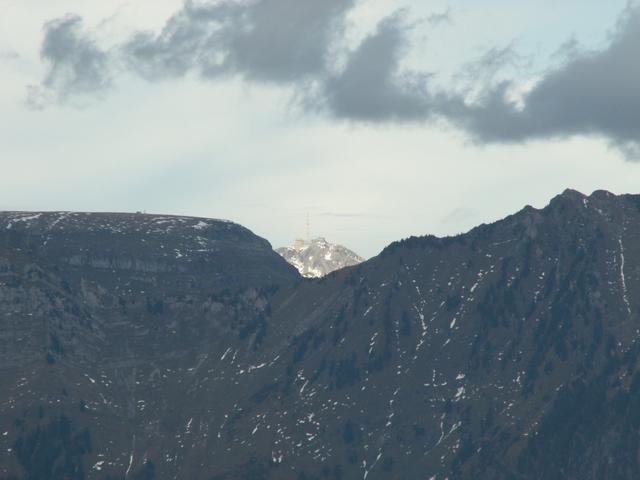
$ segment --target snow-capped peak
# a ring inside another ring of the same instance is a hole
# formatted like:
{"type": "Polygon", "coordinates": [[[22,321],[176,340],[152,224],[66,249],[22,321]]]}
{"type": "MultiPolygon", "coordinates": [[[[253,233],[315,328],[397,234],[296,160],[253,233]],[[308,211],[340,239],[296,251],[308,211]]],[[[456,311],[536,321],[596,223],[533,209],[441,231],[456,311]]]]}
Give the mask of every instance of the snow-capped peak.
{"type": "Polygon", "coordinates": [[[301,274],[306,277],[313,278],[322,277],[333,271],[349,266],[355,265],[364,261],[364,259],[352,251],[341,245],[333,244],[329,242],[323,237],[319,237],[308,241],[301,239],[295,240],[293,246],[278,248],[276,251],[291,264],[296,267],[301,274]]]}

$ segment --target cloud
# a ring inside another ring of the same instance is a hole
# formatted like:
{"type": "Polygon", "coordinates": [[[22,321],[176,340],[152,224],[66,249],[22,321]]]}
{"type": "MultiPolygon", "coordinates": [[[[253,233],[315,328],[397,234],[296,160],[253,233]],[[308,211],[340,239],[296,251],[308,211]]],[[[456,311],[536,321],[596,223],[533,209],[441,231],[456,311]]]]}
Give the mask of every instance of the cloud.
{"type": "Polygon", "coordinates": [[[0,48],[0,61],[4,61],[6,60],[10,61],[12,60],[16,60],[20,58],[20,55],[15,51],[11,49],[4,49],[0,48]]]}
{"type": "Polygon", "coordinates": [[[293,83],[323,72],[326,68],[327,55],[333,38],[340,32],[345,13],[353,6],[354,0],[260,0],[249,2],[225,1],[217,3],[196,4],[188,0],[181,10],[172,17],[159,34],[147,33],[137,33],[123,48],[123,53],[129,64],[146,78],[152,80],[169,76],[180,76],[194,70],[205,77],[217,77],[223,75],[238,75],[250,81],[281,83],[293,83]]]}
{"type": "Polygon", "coordinates": [[[42,58],[47,64],[47,72],[40,86],[30,86],[28,102],[35,107],[41,106],[42,102],[54,98],[63,101],[74,95],[93,95],[104,91],[110,87],[112,82],[112,67],[108,53],[100,49],[95,42],[87,33],[82,31],[82,18],[75,15],[69,15],[46,23],[44,27],[45,32],[40,54],[42,58]]]}
{"type": "Polygon", "coordinates": [[[521,70],[530,67],[532,58],[528,58],[518,53],[514,41],[505,46],[490,48],[476,60],[465,65],[459,76],[465,78],[467,82],[472,81],[480,84],[479,86],[485,85],[493,81],[500,72],[509,67],[521,70]]]}
{"type": "Polygon", "coordinates": [[[415,72],[401,72],[399,67],[406,47],[406,12],[399,11],[380,22],[375,32],[366,37],[356,50],[349,55],[346,65],[342,71],[326,80],[322,93],[328,107],[335,116],[352,120],[375,122],[386,121],[408,121],[423,120],[431,114],[431,100],[427,90],[428,75],[415,72]]]}
{"type": "Polygon", "coordinates": [[[447,7],[447,9],[440,13],[433,13],[427,17],[427,22],[432,26],[437,26],[441,24],[451,24],[452,22],[451,11],[451,7],[447,7]]]}
{"type": "Polygon", "coordinates": [[[426,121],[434,119],[443,119],[464,130],[478,143],[516,143],[539,139],[563,138],[578,135],[593,135],[603,137],[630,159],[640,159],[640,63],[636,61],[640,48],[640,7],[630,4],[623,14],[606,47],[595,51],[582,51],[572,42],[564,46],[565,62],[545,72],[531,88],[514,99],[514,94],[523,88],[514,80],[493,81],[497,73],[507,66],[518,69],[526,68],[530,60],[517,54],[513,45],[492,49],[467,68],[475,79],[480,79],[480,93],[474,101],[467,101],[468,91],[429,90],[429,75],[417,73],[398,75],[398,66],[403,58],[406,30],[399,15],[388,18],[351,56],[347,66],[340,76],[327,81],[326,99],[331,112],[336,116],[361,121],[426,121]]]}
{"type": "Polygon", "coordinates": [[[465,207],[458,207],[449,212],[447,215],[442,218],[441,222],[446,225],[457,225],[464,224],[472,220],[479,215],[479,212],[473,209],[465,207]]]}
{"type": "MultiPolygon", "coordinates": [[[[388,16],[355,48],[346,52],[340,69],[336,69],[335,45],[344,44],[346,19],[356,0],[224,0],[200,3],[187,0],[159,32],[134,32],[125,43],[108,52],[100,48],[89,33],[83,30],[81,17],[68,16],[46,23],[41,54],[49,68],[41,85],[30,89],[31,103],[40,104],[49,97],[64,103],[78,95],[90,95],[107,91],[121,66],[153,81],[195,73],[207,79],[240,78],[247,82],[269,83],[294,89],[304,105],[327,113],[338,119],[356,122],[377,123],[446,121],[463,130],[477,143],[513,143],[588,134],[603,137],[628,156],[640,154],[640,63],[636,61],[640,48],[640,6],[629,4],[605,47],[601,50],[584,51],[572,40],[562,47],[560,64],[543,73],[536,83],[525,88],[513,79],[495,77],[506,67],[517,70],[527,67],[527,59],[517,54],[513,45],[492,49],[465,69],[470,85],[461,91],[448,87],[437,90],[430,84],[431,74],[402,68],[409,46],[408,35],[416,25],[409,23],[407,11],[399,11],[388,16]]],[[[451,19],[448,11],[428,18],[422,25],[434,26],[451,19]]]]}
{"type": "Polygon", "coordinates": [[[464,128],[479,142],[520,142],[534,139],[588,135],[603,136],[628,155],[637,154],[640,140],[640,64],[636,61],[640,50],[640,8],[629,7],[620,21],[607,47],[599,51],[581,52],[574,45],[565,63],[546,72],[530,91],[522,97],[521,106],[509,100],[509,91],[515,86],[514,82],[506,81],[486,91],[483,98],[478,104],[467,106],[458,105],[443,113],[451,120],[464,128]]]}
{"type": "Polygon", "coordinates": [[[353,219],[383,218],[385,217],[385,215],[366,213],[357,213],[335,212],[322,212],[318,213],[314,213],[313,217],[328,217],[332,218],[353,219]]]}
{"type": "Polygon", "coordinates": [[[429,75],[416,72],[400,74],[399,69],[406,46],[407,27],[403,15],[396,14],[386,19],[351,55],[344,71],[326,82],[325,99],[329,109],[336,117],[359,121],[392,122],[404,121],[421,122],[437,119],[443,119],[467,132],[477,143],[516,143],[539,139],[561,138],[579,135],[602,136],[629,158],[640,158],[640,63],[636,61],[640,50],[640,6],[631,3],[625,10],[605,48],[594,51],[582,51],[571,41],[564,46],[564,62],[546,71],[532,87],[514,97],[514,92],[522,92],[522,85],[510,78],[495,82],[496,75],[507,66],[518,69],[526,68],[530,60],[517,54],[513,45],[491,49],[465,70],[481,85],[472,85],[481,92],[472,102],[467,99],[469,91],[437,90],[429,88],[429,75]]]}

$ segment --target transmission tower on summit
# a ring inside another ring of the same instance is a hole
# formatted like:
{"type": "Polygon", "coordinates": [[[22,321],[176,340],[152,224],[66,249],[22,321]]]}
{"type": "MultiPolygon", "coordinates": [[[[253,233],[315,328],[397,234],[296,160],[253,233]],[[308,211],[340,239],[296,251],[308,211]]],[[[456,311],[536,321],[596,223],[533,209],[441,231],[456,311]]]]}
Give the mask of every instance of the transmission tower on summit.
{"type": "Polygon", "coordinates": [[[306,218],[306,236],[303,238],[297,238],[294,242],[294,249],[298,250],[302,250],[307,246],[311,244],[310,231],[310,216],[307,211],[306,218]]]}

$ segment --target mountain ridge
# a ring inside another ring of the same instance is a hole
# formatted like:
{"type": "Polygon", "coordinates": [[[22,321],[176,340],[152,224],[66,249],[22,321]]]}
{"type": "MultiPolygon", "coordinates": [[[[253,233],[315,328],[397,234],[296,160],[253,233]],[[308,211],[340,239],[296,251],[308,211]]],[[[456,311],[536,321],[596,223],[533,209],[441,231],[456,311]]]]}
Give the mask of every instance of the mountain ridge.
{"type": "MultiPolygon", "coordinates": [[[[235,282],[207,281],[207,272],[219,268],[214,251],[197,257],[193,283],[171,282],[172,271],[96,268],[84,263],[70,266],[60,260],[57,248],[77,248],[65,235],[42,250],[43,234],[12,235],[0,227],[0,317],[3,321],[0,414],[8,433],[0,432],[0,477],[56,478],[56,467],[73,479],[142,478],[246,479],[451,478],[633,478],[640,474],[635,415],[640,377],[640,331],[638,327],[640,266],[640,196],[595,192],[588,197],[569,189],[541,209],[526,208],[502,220],[454,237],[415,237],[393,243],[369,261],[305,282],[268,247],[249,238],[238,251],[223,241],[226,230],[212,229],[209,246],[238,261],[256,245],[255,264],[222,271],[222,278],[236,278],[235,282]]],[[[148,252],[141,250],[144,237],[128,236],[131,255],[160,255],[170,246],[187,250],[182,229],[176,229],[148,252]]],[[[102,231],[92,248],[103,248],[102,231]]]]}

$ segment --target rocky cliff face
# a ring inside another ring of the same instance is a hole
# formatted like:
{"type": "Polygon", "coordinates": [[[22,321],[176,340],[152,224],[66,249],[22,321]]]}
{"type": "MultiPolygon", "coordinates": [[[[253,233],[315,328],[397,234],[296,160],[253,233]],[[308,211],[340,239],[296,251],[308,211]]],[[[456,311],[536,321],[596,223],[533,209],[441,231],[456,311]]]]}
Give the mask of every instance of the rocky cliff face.
{"type": "MultiPolygon", "coordinates": [[[[299,273],[273,252],[269,244],[244,228],[229,222],[193,218],[141,215],[53,213],[0,213],[0,386],[0,424],[6,427],[0,434],[0,477],[17,472],[20,478],[119,478],[142,468],[146,440],[157,435],[157,452],[162,452],[165,436],[177,440],[171,426],[169,435],[161,426],[176,421],[172,416],[182,416],[180,405],[186,402],[188,379],[208,357],[240,343],[250,352],[260,344],[266,325],[269,297],[279,285],[297,283],[299,273]]],[[[160,478],[177,468],[167,470],[158,463],[160,478]]]]}
{"type": "Polygon", "coordinates": [[[122,232],[106,226],[105,216],[73,215],[67,227],[52,225],[59,215],[3,214],[0,223],[0,426],[0,478],[25,478],[352,479],[426,478],[563,479],[636,478],[640,473],[637,418],[640,378],[640,196],[620,196],[598,191],[589,197],[568,190],[540,211],[529,207],[506,219],[453,238],[416,237],[389,245],[377,258],[316,280],[304,280],[265,244],[238,225],[185,218],[172,233],[149,234],[154,217],[119,217],[122,232]],[[199,261],[188,263],[175,253],[196,255],[200,237],[209,238],[199,261]],[[206,236],[194,227],[201,221],[212,227],[206,236]]]}
{"type": "Polygon", "coordinates": [[[275,251],[284,258],[299,271],[302,276],[309,278],[319,278],[337,270],[362,263],[364,259],[352,251],[341,245],[333,244],[326,241],[326,239],[319,237],[308,242],[301,240],[296,241],[294,246],[279,248],[275,251]]]}

